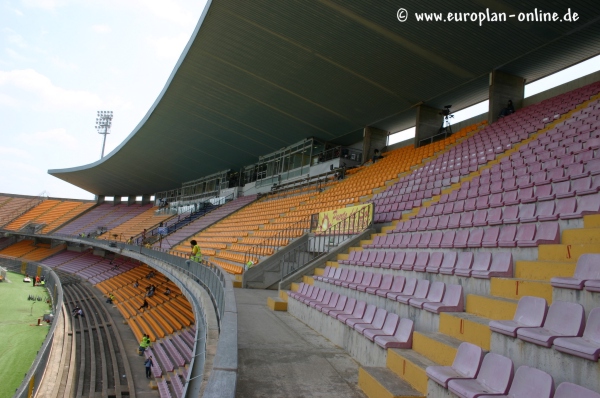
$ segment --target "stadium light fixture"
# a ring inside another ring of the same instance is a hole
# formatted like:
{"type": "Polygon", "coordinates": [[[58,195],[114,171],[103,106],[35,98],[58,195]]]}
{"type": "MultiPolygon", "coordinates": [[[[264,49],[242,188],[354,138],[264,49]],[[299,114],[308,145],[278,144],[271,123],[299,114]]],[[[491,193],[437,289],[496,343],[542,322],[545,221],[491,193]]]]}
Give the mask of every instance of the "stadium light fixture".
{"type": "Polygon", "coordinates": [[[113,112],[111,111],[98,111],[97,114],[96,123],[95,127],[98,133],[104,136],[103,141],[101,156],[103,159],[104,154],[106,139],[106,135],[110,133],[110,129],[112,124],[113,112]]]}

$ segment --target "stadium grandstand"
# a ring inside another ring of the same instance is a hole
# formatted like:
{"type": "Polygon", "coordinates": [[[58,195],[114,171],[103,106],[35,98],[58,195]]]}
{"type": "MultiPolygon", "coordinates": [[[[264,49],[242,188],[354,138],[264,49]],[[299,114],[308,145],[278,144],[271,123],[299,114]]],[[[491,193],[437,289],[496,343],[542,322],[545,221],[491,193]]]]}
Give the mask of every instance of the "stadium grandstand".
{"type": "MultiPolygon", "coordinates": [[[[533,1],[493,3],[501,14],[519,16],[502,22],[419,23],[415,11],[448,10],[448,2],[410,2],[401,9],[393,2],[320,0],[290,2],[210,0],[163,91],[136,129],[109,155],[90,164],[47,172],[95,195],[94,201],[1,193],[0,200],[0,265],[12,271],[47,278],[53,309],[52,326],[31,368],[14,395],[18,397],[370,397],[600,397],[600,64],[592,73],[526,97],[526,85],[600,55],[600,3],[585,1],[551,3],[563,18],[577,11],[580,19],[541,23],[526,20],[545,16],[533,1]],[[454,123],[451,114],[488,99],[488,112],[454,123]],[[391,144],[393,134],[415,126],[415,138],[391,144]]],[[[475,11],[488,3],[465,2],[453,6],[475,11]]]]}

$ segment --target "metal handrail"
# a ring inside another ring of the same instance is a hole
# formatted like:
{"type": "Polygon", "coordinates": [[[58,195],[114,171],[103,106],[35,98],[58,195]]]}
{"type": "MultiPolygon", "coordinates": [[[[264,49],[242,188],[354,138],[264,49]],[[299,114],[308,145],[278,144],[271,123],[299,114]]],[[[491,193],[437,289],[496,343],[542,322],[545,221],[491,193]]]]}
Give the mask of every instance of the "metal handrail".
{"type": "Polygon", "coordinates": [[[281,279],[295,272],[303,267],[307,264],[329,253],[331,249],[338,246],[350,237],[358,234],[371,227],[373,223],[374,205],[364,207],[336,223],[330,226],[324,231],[317,231],[318,221],[318,214],[314,214],[311,218],[311,225],[316,226],[310,230],[316,234],[311,237],[305,242],[284,255],[280,261],[281,279]]]}

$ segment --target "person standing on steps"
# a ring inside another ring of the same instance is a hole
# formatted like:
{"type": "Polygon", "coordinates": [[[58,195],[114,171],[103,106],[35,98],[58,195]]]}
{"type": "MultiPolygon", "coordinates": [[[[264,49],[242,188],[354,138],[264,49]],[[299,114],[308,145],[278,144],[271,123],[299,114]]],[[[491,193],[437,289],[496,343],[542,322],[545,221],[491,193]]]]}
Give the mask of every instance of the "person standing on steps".
{"type": "Polygon", "coordinates": [[[153,365],[153,361],[152,356],[149,356],[144,363],[146,372],[146,378],[149,379],[151,378],[151,368],[153,365]]]}

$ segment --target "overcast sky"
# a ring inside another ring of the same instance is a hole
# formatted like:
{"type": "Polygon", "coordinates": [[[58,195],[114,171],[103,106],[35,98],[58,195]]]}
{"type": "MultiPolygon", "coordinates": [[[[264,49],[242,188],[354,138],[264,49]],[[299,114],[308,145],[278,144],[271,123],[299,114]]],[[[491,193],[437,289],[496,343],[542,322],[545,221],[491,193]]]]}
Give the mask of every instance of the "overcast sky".
{"type": "MultiPolygon", "coordinates": [[[[46,191],[49,196],[91,199],[93,195],[47,174],[47,170],[71,167],[92,163],[100,158],[102,138],[94,129],[97,110],[109,110],[114,112],[112,132],[107,138],[106,155],[126,138],[146,113],[159,94],[189,39],[205,5],[205,0],[0,0],[0,192],[33,195],[46,191]]],[[[568,71],[525,88],[530,93],[546,89],[600,69],[600,58],[596,57],[574,71],[568,71]]],[[[483,104],[458,116],[454,121],[481,113],[487,106],[483,104]]],[[[414,130],[393,137],[393,141],[414,136],[414,130]]]]}
{"type": "Polygon", "coordinates": [[[110,110],[114,112],[112,134],[108,135],[105,154],[115,148],[136,126],[158,96],[189,39],[205,5],[206,0],[0,0],[0,192],[33,195],[46,191],[52,196],[91,199],[93,195],[47,174],[48,169],[72,167],[90,163],[100,158],[102,138],[94,129],[97,110],[110,110]]]}

